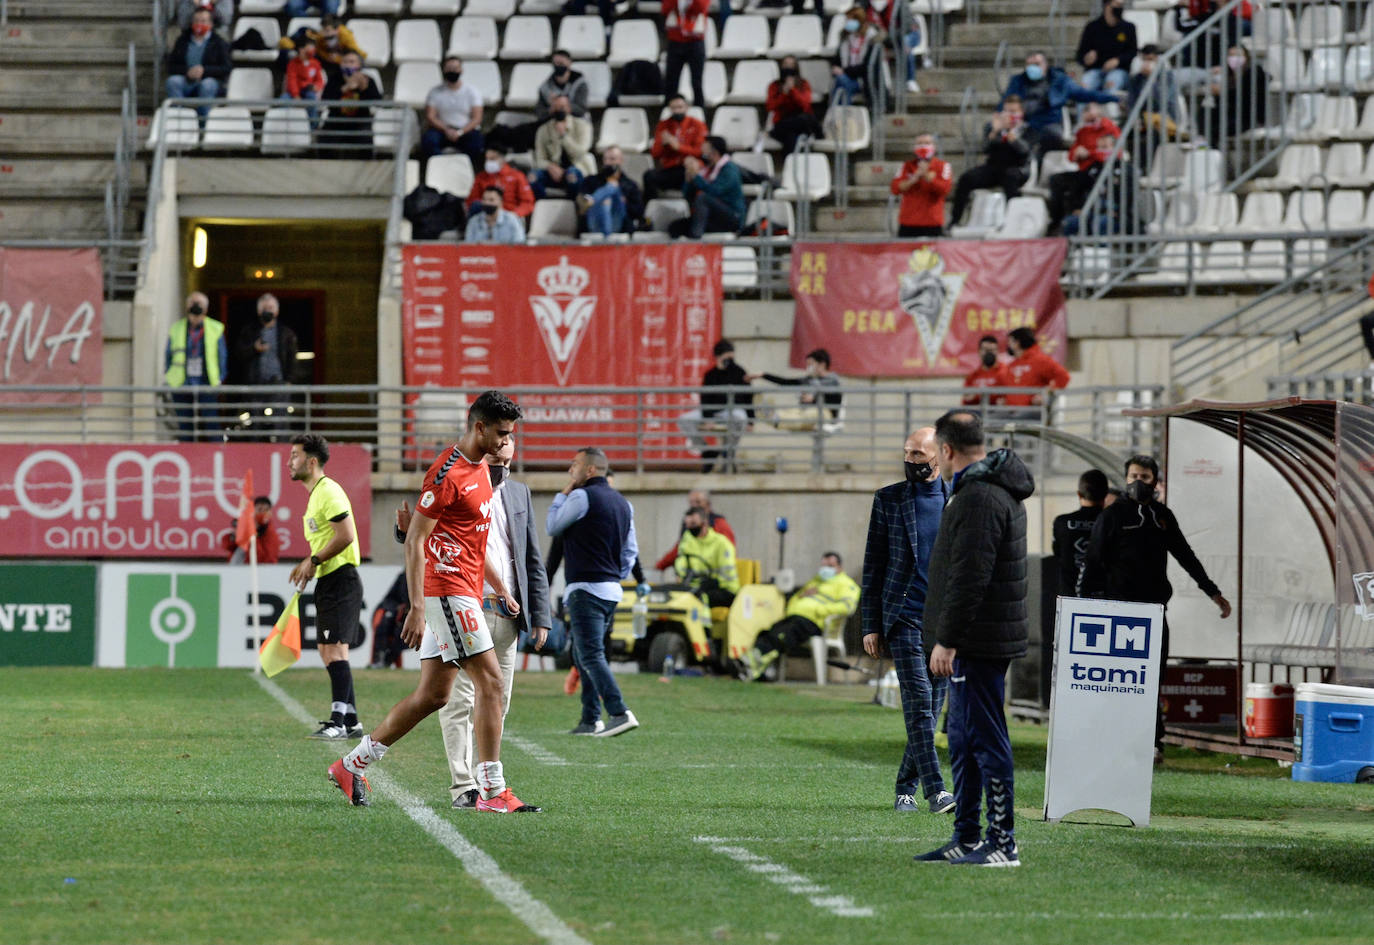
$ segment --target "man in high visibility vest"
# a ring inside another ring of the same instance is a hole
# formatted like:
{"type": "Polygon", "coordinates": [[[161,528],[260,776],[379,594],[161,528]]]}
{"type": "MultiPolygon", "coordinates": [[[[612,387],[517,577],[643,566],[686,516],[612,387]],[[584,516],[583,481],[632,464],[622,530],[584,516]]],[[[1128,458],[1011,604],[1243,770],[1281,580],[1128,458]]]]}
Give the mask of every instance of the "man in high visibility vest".
{"type": "Polygon", "coordinates": [[[674,568],[680,580],[687,585],[711,607],[729,607],[740,588],[734,545],[720,533],[711,528],[707,511],[698,505],[688,509],[683,521],[684,531],[679,543],[674,568]]]}
{"type": "Polygon", "coordinates": [[[186,316],[173,323],[170,329],[165,356],[164,375],[167,386],[178,389],[171,394],[180,419],[178,439],[184,441],[198,440],[201,433],[219,431],[218,398],[214,392],[202,389],[221,385],[227,360],[227,349],[223,322],[205,317],[209,306],[208,297],[200,292],[192,292],[186,299],[186,316]]]}

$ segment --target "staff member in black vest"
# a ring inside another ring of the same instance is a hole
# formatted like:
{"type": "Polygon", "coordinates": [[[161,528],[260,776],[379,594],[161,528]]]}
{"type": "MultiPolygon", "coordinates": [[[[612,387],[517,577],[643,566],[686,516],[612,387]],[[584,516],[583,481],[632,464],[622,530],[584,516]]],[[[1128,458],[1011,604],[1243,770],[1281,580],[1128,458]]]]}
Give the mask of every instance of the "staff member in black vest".
{"type": "Polygon", "coordinates": [[[562,536],[566,571],[564,598],[575,659],[582,681],[582,716],[571,734],[609,737],[637,728],[639,722],[625,704],[605,657],[604,636],[610,631],[616,606],[623,597],[622,581],[629,577],[638,553],[631,504],[606,481],[607,455],[598,447],[587,447],[577,452],[569,469],[570,484],[554,499],[545,521],[550,537],[562,536]],[[608,718],[603,724],[601,717],[603,704],[608,718]]]}

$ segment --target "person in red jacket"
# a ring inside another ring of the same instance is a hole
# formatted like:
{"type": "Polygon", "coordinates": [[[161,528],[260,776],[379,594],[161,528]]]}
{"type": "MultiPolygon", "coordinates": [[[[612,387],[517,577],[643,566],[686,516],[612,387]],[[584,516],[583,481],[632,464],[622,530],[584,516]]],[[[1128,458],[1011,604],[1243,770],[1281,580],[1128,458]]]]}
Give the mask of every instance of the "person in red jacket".
{"type": "MultiPolygon", "coordinates": [[[[1008,386],[1042,389],[1050,387],[1061,389],[1069,384],[1070,376],[1064,367],[1043,351],[1038,345],[1034,332],[1029,328],[1012,329],[1008,337],[1008,352],[1014,359],[1004,367],[1008,386]]],[[[1039,404],[1040,398],[1038,394],[1006,395],[1005,402],[1007,406],[1033,406],[1039,404]]]]}
{"type": "MultiPolygon", "coordinates": [[[[285,73],[283,99],[295,99],[320,100],[327,79],[324,70],[316,56],[315,41],[307,36],[298,44],[296,54],[289,62],[285,73]]],[[[317,125],[318,109],[313,107],[308,110],[312,128],[317,125]]]]}
{"type": "MultiPolygon", "coordinates": [[[[257,533],[256,548],[257,562],[261,564],[278,564],[280,553],[280,538],[271,520],[272,501],[268,496],[257,496],[254,501],[254,521],[257,533]]],[[[235,530],[232,529],[222,537],[222,545],[229,558],[229,563],[244,563],[249,560],[247,550],[237,547],[235,530]]]]}
{"type": "Polygon", "coordinates": [[[664,21],[667,43],[664,93],[670,97],[678,94],[681,72],[684,65],[689,69],[695,105],[704,109],[707,105],[703,89],[703,77],[706,58],[706,35],[709,0],[662,0],[661,10],[664,21]]]}
{"type": "MultiPolygon", "coordinates": [[[[998,339],[992,335],[985,335],[979,341],[980,366],[964,378],[964,387],[971,388],[1005,387],[1009,386],[1005,365],[998,361],[999,348],[998,339]]],[[[1000,395],[987,396],[971,393],[963,396],[963,403],[967,405],[979,405],[985,402],[991,406],[998,406],[1004,403],[1004,397],[1000,395]]]]}
{"type": "Polygon", "coordinates": [[[492,186],[499,187],[503,194],[503,208],[525,219],[529,218],[534,209],[535,197],[528,180],[525,175],[505,161],[506,152],[502,147],[488,145],[485,150],[485,162],[481,172],[476,174],[468,200],[468,213],[476,212],[476,205],[480,203],[484,190],[492,186]]]}
{"type": "Polygon", "coordinates": [[[1093,103],[1086,106],[1083,122],[1077,130],[1069,154],[1070,159],[1078,164],[1079,169],[1052,175],[1048,182],[1049,198],[1048,203],[1050,234],[1057,232],[1066,216],[1079,210],[1091,189],[1096,176],[1091,172],[1095,166],[1104,162],[1106,155],[1099,155],[1099,141],[1109,137],[1116,140],[1120,135],[1119,127],[1103,113],[1101,105],[1093,103]]]}
{"type": "Polygon", "coordinates": [[[789,55],[780,60],[780,78],[769,84],[766,99],[766,108],[769,114],[768,134],[782,145],[782,155],[790,154],[795,148],[797,139],[805,135],[820,139],[823,130],[812,109],[812,89],[808,81],[801,76],[797,57],[789,55]]]}
{"type": "Polygon", "coordinates": [[[943,231],[945,216],[945,202],[953,184],[952,170],[948,163],[936,156],[936,145],[933,135],[926,133],[918,136],[913,150],[914,158],[905,162],[901,170],[891,183],[891,192],[902,197],[900,208],[898,238],[940,237],[943,231]]]}
{"type": "Polygon", "coordinates": [[[684,161],[687,156],[700,157],[708,132],[706,123],[689,115],[687,101],[682,95],[673,95],[668,102],[669,115],[656,125],[650,151],[656,166],[644,174],[644,196],[646,200],[652,199],[662,192],[672,192],[675,196],[680,193],[686,181],[684,161]]]}

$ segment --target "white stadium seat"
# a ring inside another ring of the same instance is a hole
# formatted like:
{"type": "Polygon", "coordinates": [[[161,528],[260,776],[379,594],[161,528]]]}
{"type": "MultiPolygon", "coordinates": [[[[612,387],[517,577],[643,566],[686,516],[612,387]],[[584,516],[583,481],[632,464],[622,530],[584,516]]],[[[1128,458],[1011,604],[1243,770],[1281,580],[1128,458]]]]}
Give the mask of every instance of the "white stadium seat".
{"type": "Polygon", "coordinates": [[[495,19],[485,16],[458,16],[453,21],[446,55],[455,55],[465,60],[492,60],[496,58],[499,48],[499,39],[495,19]]]}
{"type": "Polygon", "coordinates": [[[725,105],[716,109],[711,123],[711,134],[724,138],[729,149],[733,151],[744,151],[752,148],[759,137],[760,129],[758,110],[752,106],[725,105]]]}
{"type": "Polygon", "coordinates": [[[268,110],[264,116],[262,131],[261,150],[265,153],[297,153],[309,149],[311,145],[311,131],[307,114],[302,108],[275,107],[268,110]]]}
{"type": "Polygon", "coordinates": [[[392,51],[393,60],[397,63],[418,62],[439,62],[442,55],[442,45],[438,23],[432,19],[412,19],[397,22],[393,36],[392,51]]]}
{"type": "Polygon", "coordinates": [[[829,152],[843,151],[847,153],[855,153],[869,147],[871,143],[871,128],[868,108],[858,106],[844,106],[836,105],[827,110],[823,126],[825,137],[812,143],[816,151],[829,152]]]}
{"type": "Polygon", "coordinates": [[[1006,197],[1000,190],[976,190],[973,194],[972,205],[968,213],[968,224],[950,226],[950,234],[958,238],[981,238],[987,236],[1001,226],[1005,219],[1006,197]]]}
{"type": "Polygon", "coordinates": [[[1297,37],[1299,44],[1305,48],[1340,45],[1345,35],[1342,6],[1335,4],[1316,4],[1305,7],[1297,24],[1297,37]]]}
{"type": "MultiPolygon", "coordinates": [[[[704,106],[714,108],[726,100],[727,94],[726,68],[723,62],[716,60],[708,60],[705,64],[702,81],[705,98],[704,106]]],[[[687,97],[691,102],[693,95],[690,70],[684,69],[681,74],[679,84],[679,93],[687,97]]]]}
{"type": "Polygon", "coordinates": [[[1159,17],[1154,11],[1138,9],[1126,10],[1122,19],[1135,25],[1137,34],[1137,47],[1143,47],[1150,44],[1157,44],[1159,40],[1159,17]]]}
{"type": "Polygon", "coordinates": [[[1329,228],[1335,230],[1353,230],[1361,227],[1364,213],[1365,198],[1361,191],[1348,189],[1335,190],[1329,197],[1326,220],[1329,228]]]}
{"type": "Polygon", "coordinates": [[[461,5],[461,0],[411,0],[410,11],[411,16],[456,16],[459,12],[461,5]]]}
{"type": "Polygon", "coordinates": [[[609,53],[605,59],[610,66],[618,68],[631,61],[639,59],[656,62],[659,58],[660,46],[659,30],[655,22],[650,19],[617,20],[612,28],[609,53]]]}
{"type": "Polygon", "coordinates": [[[402,12],[403,0],[354,0],[353,7],[353,13],[375,14],[397,16],[402,12]]]}
{"type": "Polygon", "coordinates": [[[491,17],[499,22],[504,22],[514,14],[516,9],[516,0],[468,0],[465,9],[466,15],[479,15],[491,17]]]}
{"type": "Polygon", "coordinates": [[[465,84],[470,84],[479,91],[483,99],[484,106],[500,105],[503,100],[503,89],[499,64],[493,61],[465,61],[463,71],[463,80],[465,84]]]}
{"type": "Polygon", "coordinates": [[[201,142],[202,148],[213,149],[242,149],[254,147],[254,130],[252,114],[248,107],[231,105],[218,105],[209,111],[201,142]]]}
{"type": "Polygon", "coordinates": [[[558,199],[544,198],[536,201],[534,209],[529,221],[528,238],[533,239],[544,237],[559,237],[572,238],[577,236],[578,215],[575,201],[568,199],[558,199]]]}
{"type": "MultiPolygon", "coordinates": [[[[772,178],[777,176],[772,154],[765,152],[756,152],[752,150],[743,150],[732,153],[731,159],[739,167],[767,177],[772,178]]],[[[745,195],[751,197],[759,196],[763,189],[763,184],[743,184],[742,190],[745,195]]],[[[713,125],[712,134],[718,134],[713,125]]]]}
{"type": "Polygon", "coordinates": [[[645,207],[645,219],[649,222],[651,229],[661,232],[667,232],[670,222],[688,217],[691,212],[686,200],[680,197],[673,198],[657,198],[649,200],[645,207]]]}
{"type": "Polygon", "coordinates": [[[1326,229],[1326,196],[1320,189],[1308,191],[1294,191],[1289,197],[1287,208],[1282,224],[1284,230],[1294,231],[1326,229]]]}
{"type": "Polygon", "coordinates": [[[353,33],[358,45],[366,54],[365,65],[382,69],[391,63],[391,46],[390,27],[386,21],[377,19],[355,19],[348,22],[347,26],[353,33]]]}
{"type": "Polygon", "coordinates": [[[769,221],[770,227],[784,227],[789,235],[772,237],[781,241],[790,241],[796,233],[795,211],[791,202],[779,199],[762,200],[756,198],[750,204],[746,213],[745,228],[750,227],[765,219],[769,221]]]}
{"type": "Polygon", "coordinates": [[[773,192],[776,199],[820,201],[830,194],[832,186],[830,164],[824,155],[818,154],[805,155],[794,153],[785,157],[781,173],[782,185],[773,192]]]}
{"type": "Polygon", "coordinates": [[[605,61],[576,61],[572,64],[574,70],[582,73],[588,85],[588,100],[589,108],[599,109],[605,107],[612,88],[612,79],[610,67],[605,61]]]}
{"type": "Polygon", "coordinates": [[[1283,190],[1296,188],[1301,186],[1314,175],[1319,174],[1321,167],[1321,151],[1316,145],[1306,144],[1291,144],[1280,153],[1277,173],[1272,177],[1264,177],[1253,179],[1252,185],[1255,189],[1266,190],[1283,190]]]}
{"type": "Polygon", "coordinates": [[[507,22],[500,57],[505,60],[534,59],[547,59],[551,56],[553,48],[553,35],[548,17],[541,15],[519,15],[510,18],[507,22]]]}
{"type": "Polygon", "coordinates": [[[1240,219],[1235,228],[1239,232],[1270,232],[1280,230],[1282,223],[1283,209],[1281,196],[1276,193],[1253,192],[1246,197],[1240,219]]]}
{"type": "Polygon", "coordinates": [[[436,155],[430,158],[425,169],[425,184],[441,192],[455,195],[466,201],[471,191],[474,180],[474,172],[470,159],[466,154],[452,153],[436,155]]]}
{"type": "Polygon", "coordinates": [[[803,57],[819,56],[824,46],[820,18],[814,14],[788,14],[780,18],[777,24],[773,42],[767,54],[774,59],[788,55],[803,57]]]}
{"type": "Polygon", "coordinates": [[[568,51],[574,59],[600,59],[606,56],[606,39],[605,24],[599,15],[569,15],[561,18],[555,47],[568,51]]]}
{"type": "Polygon", "coordinates": [[[285,0],[239,0],[237,11],[240,16],[251,14],[262,14],[273,15],[280,14],[285,6],[285,0]]]}
{"type": "Polygon", "coordinates": [[[264,67],[236,67],[230,72],[225,96],[228,101],[260,101],[275,99],[273,75],[271,69],[264,67]]]}
{"type": "Polygon", "coordinates": [[[618,146],[627,151],[643,152],[648,150],[651,131],[643,109],[630,107],[610,107],[603,111],[596,149],[600,151],[612,145],[618,146]]]}
{"type": "Polygon", "coordinates": [[[1028,239],[1044,237],[1048,226],[1048,211],[1044,200],[1036,196],[1018,196],[1007,203],[1003,225],[991,237],[997,239],[1028,239]]]}
{"type": "Polygon", "coordinates": [[[1247,281],[1247,275],[1245,271],[1246,254],[1243,244],[1238,241],[1217,241],[1205,246],[1204,262],[1201,270],[1194,274],[1195,280],[1202,283],[1223,284],[1241,283],[1247,281]]]}
{"type": "Polygon", "coordinates": [[[1328,150],[1325,163],[1324,174],[1328,183],[1338,187],[1364,187],[1374,182],[1366,176],[1364,148],[1358,142],[1339,142],[1332,145],[1328,150]]]}
{"type": "Polygon", "coordinates": [[[505,104],[513,108],[524,109],[534,109],[539,99],[539,89],[550,74],[550,68],[546,63],[521,62],[514,65],[505,97],[505,104]]]}
{"type": "Polygon", "coordinates": [[[765,17],[750,14],[732,15],[726,22],[720,44],[713,53],[713,58],[732,59],[744,59],[763,57],[771,46],[768,21],[765,17]]]}
{"type": "Polygon", "coordinates": [[[431,61],[425,62],[406,62],[399,65],[395,74],[395,86],[392,96],[395,100],[403,102],[417,108],[422,107],[430,90],[443,82],[439,63],[431,61]]]}
{"type": "Polygon", "coordinates": [[[193,108],[163,104],[156,112],[153,119],[147,144],[150,149],[155,147],[160,139],[165,139],[170,150],[195,148],[199,143],[200,129],[198,112],[193,108]]]}
{"type": "Polygon", "coordinates": [[[766,102],[767,89],[771,83],[779,78],[779,68],[776,61],[764,59],[746,59],[736,64],[730,90],[726,97],[726,101],[735,104],[762,104],[766,102]]]}
{"type": "Polygon", "coordinates": [[[239,16],[234,23],[233,37],[235,41],[250,29],[256,29],[263,39],[266,49],[262,50],[233,50],[232,57],[235,62],[274,62],[279,54],[278,44],[281,38],[280,23],[275,17],[239,16]]]}

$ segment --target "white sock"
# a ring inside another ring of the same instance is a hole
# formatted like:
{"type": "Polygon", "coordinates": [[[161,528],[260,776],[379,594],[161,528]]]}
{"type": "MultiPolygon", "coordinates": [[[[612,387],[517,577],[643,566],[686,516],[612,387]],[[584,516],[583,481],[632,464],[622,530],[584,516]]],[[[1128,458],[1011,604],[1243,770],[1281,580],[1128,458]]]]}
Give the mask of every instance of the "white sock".
{"type": "Polygon", "coordinates": [[[364,735],[360,742],[343,760],[344,767],[354,774],[359,775],[364,774],[367,768],[374,762],[380,761],[388,749],[386,745],[373,741],[369,735],[364,735]]]}
{"type": "Polygon", "coordinates": [[[477,773],[477,782],[482,799],[490,800],[503,792],[506,788],[501,761],[479,762],[477,773]]]}

